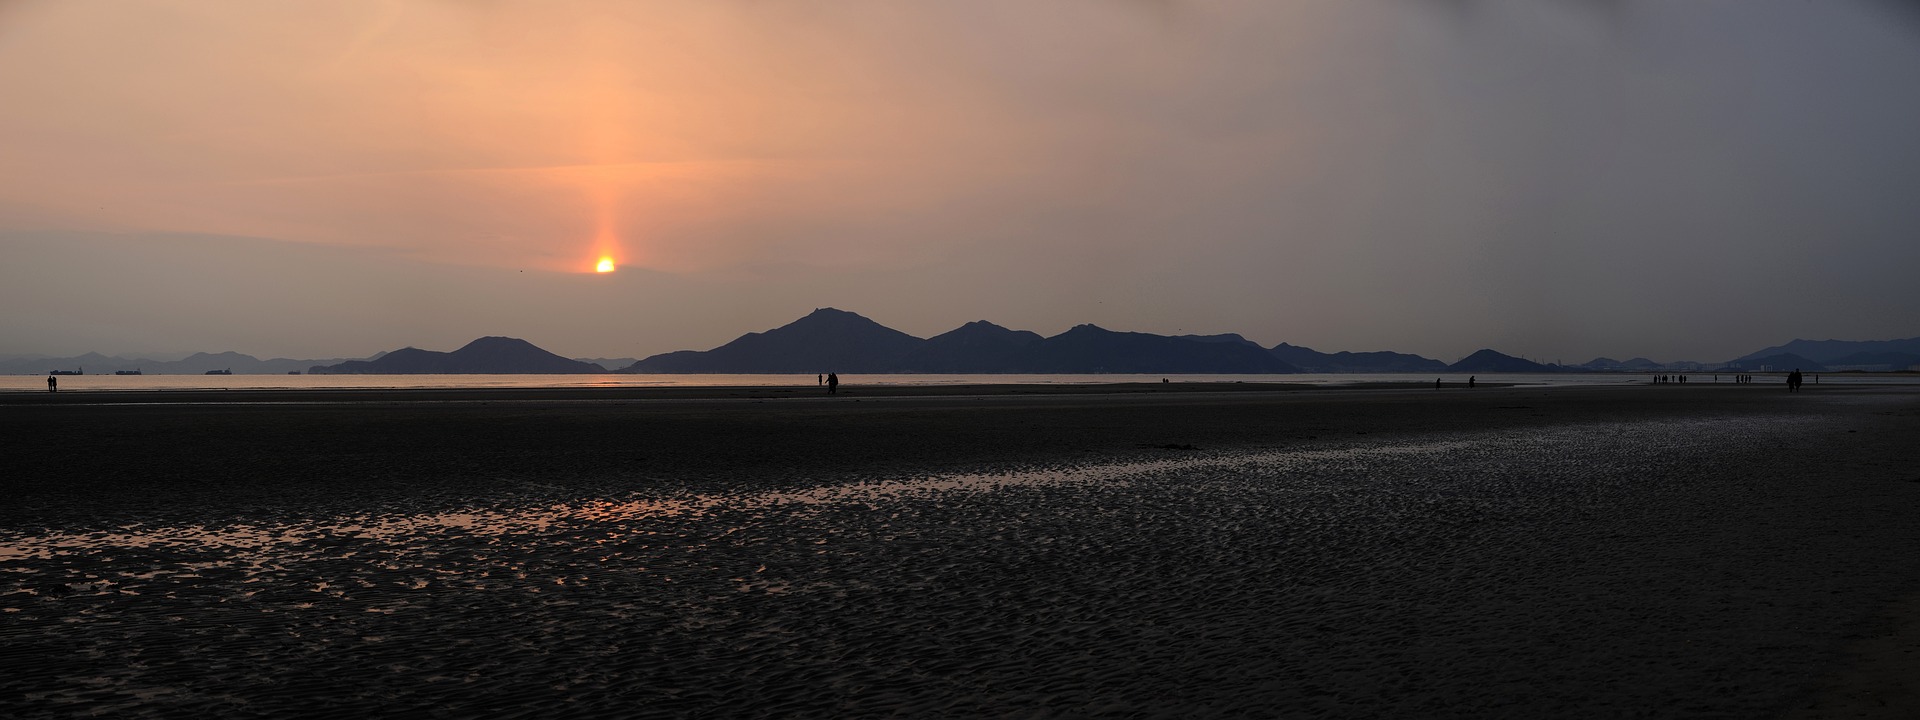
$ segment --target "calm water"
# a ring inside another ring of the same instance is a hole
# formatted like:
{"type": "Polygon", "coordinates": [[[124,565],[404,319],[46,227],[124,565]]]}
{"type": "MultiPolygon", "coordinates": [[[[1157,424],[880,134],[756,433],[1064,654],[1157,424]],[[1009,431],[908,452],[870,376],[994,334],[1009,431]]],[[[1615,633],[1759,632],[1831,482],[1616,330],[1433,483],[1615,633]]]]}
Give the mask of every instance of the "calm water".
{"type": "MultiPolygon", "coordinates": [[[[603,374],[589,375],[161,375],[124,376],[106,375],[61,376],[58,384],[63,391],[108,390],[444,388],[637,387],[755,387],[816,385],[815,375],[777,374],[603,374]]],[[[1384,382],[1429,383],[1439,376],[1448,383],[1465,382],[1467,374],[1424,375],[1398,374],[1182,375],[1082,374],[1050,375],[994,374],[958,375],[884,374],[880,375],[841,375],[843,384],[900,386],[1001,384],[1069,384],[1159,382],[1163,377],[1174,382],[1208,382],[1289,383],[1334,386],[1384,382]]],[[[1647,375],[1627,374],[1479,374],[1482,382],[1564,386],[1647,383],[1647,375]]],[[[1821,383],[1920,384],[1920,374],[1899,376],[1821,376],[1821,383]]],[[[45,392],[45,375],[0,376],[0,392],[45,392]]],[[[1756,382],[1766,384],[1785,383],[1781,375],[1760,375],[1756,382]]],[[[1712,383],[1713,374],[1690,375],[1689,383],[1712,383]]],[[[1731,375],[1721,375],[1721,382],[1731,382],[1731,375]]]]}

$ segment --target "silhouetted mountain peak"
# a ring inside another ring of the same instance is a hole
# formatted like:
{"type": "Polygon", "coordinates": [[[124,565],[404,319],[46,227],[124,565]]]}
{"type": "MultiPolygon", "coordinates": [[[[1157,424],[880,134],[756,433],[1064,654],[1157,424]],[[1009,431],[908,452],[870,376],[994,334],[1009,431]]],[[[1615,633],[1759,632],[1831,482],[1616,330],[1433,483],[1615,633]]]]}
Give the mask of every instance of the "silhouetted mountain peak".
{"type": "Polygon", "coordinates": [[[794,322],[762,333],[747,333],[729,343],[705,352],[681,351],[644,358],[627,369],[634,372],[710,372],[733,373],[777,372],[884,372],[924,340],[884,326],[859,314],[831,308],[820,308],[794,322]]]}
{"type": "Polygon", "coordinates": [[[1002,372],[1017,352],[1043,340],[1037,333],[1012,330],[984,320],[971,322],[922,342],[901,358],[897,366],[905,371],[942,373],[963,372],[1002,372]]]}
{"type": "Polygon", "coordinates": [[[1038,335],[1029,331],[1017,331],[983,320],[967,323],[953,330],[930,339],[946,342],[961,340],[975,340],[988,339],[995,340],[1008,338],[1039,339],[1038,335]]]}
{"type": "Polygon", "coordinates": [[[1222,343],[1228,343],[1249,346],[1257,349],[1266,350],[1263,346],[1251,341],[1236,333],[1222,333],[1209,335],[1186,335],[1174,336],[1180,339],[1199,342],[1222,343]]]}
{"type": "Polygon", "coordinates": [[[788,324],[780,329],[793,328],[800,328],[820,326],[840,327],[872,325],[879,326],[877,322],[856,313],[829,307],[817,309],[805,316],[788,324]]]}
{"type": "Polygon", "coordinates": [[[897,339],[919,339],[888,327],[856,313],[830,308],[820,308],[805,316],[786,325],[759,333],[748,333],[734,342],[756,337],[790,340],[801,337],[811,337],[817,341],[830,339],[842,341],[856,337],[883,335],[897,339]]]}
{"type": "Polygon", "coordinates": [[[520,351],[532,350],[542,352],[546,352],[529,342],[522,339],[499,336],[487,336],[476,339],[454,351],[455,354],[464,353],[487,352],[520,351]]]}
{"type": "Polygon", "coordinates": [[[1482,349],[1447,367],[1448,372],[1513,372],[1526,373],[1555,372],[1557,368],[1500,353],[1491,349],[1482,349]]]}

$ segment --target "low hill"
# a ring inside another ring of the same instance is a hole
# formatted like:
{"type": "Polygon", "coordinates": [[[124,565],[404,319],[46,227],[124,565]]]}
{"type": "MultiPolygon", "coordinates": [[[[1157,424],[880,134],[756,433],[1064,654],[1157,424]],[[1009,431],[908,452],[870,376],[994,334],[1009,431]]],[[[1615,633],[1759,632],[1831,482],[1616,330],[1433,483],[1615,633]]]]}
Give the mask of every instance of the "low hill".
{"type": "Polygon", "coordinates": [[[822,308],[787,325],[761,333],[750,333],[709,351],[682,351],[650,356],[620,371],[640,373],[883,373],[896,371],[902,358],[926,341],[881,325],[858,314],[831,308],[822,308]]]}
{"type": "Polygon", "coordinates": [[[1559,368],[1510,356],[1488,349],[1482,349],[1445,368],[1447,372],[1464,373],[1541,373],[1558,372],[1559,368]]]}
{"type": "Polygon", "coordinates": [[[1053,374],[1078,373],[1202,373],[1206,374],[1297,373],[1297,368],[1269,354],[1256,345],[1216,341],[1204,341],[1140,333],[1110,331],[1090,324],[1083,324],[1022,349],[1011,361],[1008,372],[1053,374]]]}
{"type": "Polygon", "coordinates": [[[586,374],[607,372],[603,367],[566,358],[547,351],[521,339],[501,337],[482,337],[453,352],[429,351],[411,347],[393,351],[371,360],[359,360],[309,368],[309,374],[586,374]]]}
{"type": "Polygon", "coordinates": [[[1268,351],[1274,356],[1307,372],[1328,373],[1403,373],[1441,371],[1447,367],[1445,363],[1418,355],[1386,351],[1322,353],[1309,348],[1281,343],[1268,351]]]}
{"type": "Polygon", "coordinates": [[[1920,337],[1877,341],[1813,340],[1796,339],[1783,345],[1763,349],[1729,361],[1729,365],[1752,367],[1757,360],[1780,355],[1793,355],[1822,364],[1837,364],[1840,359],[1857,353],[1886,352],[1920,354],[1920,337]]]}

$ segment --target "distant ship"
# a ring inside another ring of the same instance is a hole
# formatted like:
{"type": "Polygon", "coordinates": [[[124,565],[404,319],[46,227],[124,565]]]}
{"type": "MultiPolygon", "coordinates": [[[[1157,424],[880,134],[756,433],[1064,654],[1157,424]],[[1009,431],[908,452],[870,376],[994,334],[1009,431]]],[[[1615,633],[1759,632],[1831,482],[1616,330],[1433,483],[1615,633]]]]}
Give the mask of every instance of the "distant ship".
{"type": "Polygon", "coordinates": [[[132,370],[123,370],[115,371],[114,375],[123,376],[138,376],[143,374],[140,369],[136,369],[132,370]]]}
{"type": "Polygon", "coordinates": [[[231,369],[217,370],[210,370],[205,372],[205,375],[232,375],[231,369]]]}
{"type": "Polygon", "coordinates": [[[298,370],[292,370],[294,371],[289,371],[285,374],[292,375],[300,375],[303,373],[298,370]]]}
{"type": "Polygon", "coordinates": [[[84,369],[82,368],[73,371],[55,370],[51,370],[48,374],[59,376],[75,376],[84,375],[84,369]]]}

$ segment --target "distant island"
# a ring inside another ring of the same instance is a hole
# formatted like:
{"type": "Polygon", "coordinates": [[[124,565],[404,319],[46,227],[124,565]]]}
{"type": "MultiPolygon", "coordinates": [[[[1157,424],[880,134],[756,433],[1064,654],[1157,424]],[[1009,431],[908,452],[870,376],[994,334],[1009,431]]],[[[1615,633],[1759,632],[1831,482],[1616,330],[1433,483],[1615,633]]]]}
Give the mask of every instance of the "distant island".
{"type": "Polygon", "coordinates": [[[1836,341],[1795,341],[1774,354],[1759,353],[1721,364],[1689,362],[1658,363],[1638,357],[1625,366],[1604,357],[1579,367],[1540,363],[1484,348],[1452,364],[1416,355],[1389,351],[1326,353],[1284,342],[1267,349],[1237,334],[1168,336],[1108,330],[1094,325],[1080,325],[1053,337],[1006,328],[981,319],[925,340],[887,327],[855,313],[823,307],[785,326],[748,334],[712,350],[671,352],[644,358],[617,373],[843,373],[1098,374],[1479,373],[1538,373],[1620,371],[1756,371],[1773,368],[1824,371],[1831,369],[1902,370],[1920,363],[1920,339],[1864,342],[1836,341]],[[1815,361],[1827,357],[1860,361],[1858,366],[1815,361]],[[1785,350],[1801,350],[1807,357],[1784,354],[1785,350]]]}
{"type": "Polygon", "coordinates": [[[788,325],[761,333],[750,333],[712,350],[671,352],[642,359],[620,373],[1046,373],[1295,373],[1301,370],[1256,346],[1110,331],[1093,325],[1080,325],[1051,338],[977,321],[929,339],[921,339],[881,325],[855,313],[824,307],[788,325]]]}
{"type": "Polygon", "coordinates": [[[216,369],[238,374],[581,374],[613,372],[655,374],[811,374],[827,372],[873,374],[1218,374],[1369,373],[1426,374],[1606,372],[1762,372],[1798,369],[1807,372],[1879,372],[1920,370],[1920,338],[1869,341],[1795,340],[1723,362],[1659,361],[1638,357],[1623,361],[1603,356],[1579,365],[1541,363],[1483,348],[1451,364],[1414,354],[1386,351],[1328,353],[1283,342],[1267,348],[1236,334],[1168,336],[1111,330],[1087,323],[1050,337],[981,320],[923,339],[882,325],[857,313],[822,307],[789,324],[762,332],[750,332],[712,350],[667,352],[644,358],[565,358],[519,338],[482,337],[450,353],[406,347],[361,359],[265,360],[234,352],[198,353],[173,362],[90,354],[74,357],[20,356],[0,359],[0,374],[90,373],[95,374],[199,375],[216,369]]]}
{"type": "Polygon", "coordinates": [[[521,339],[502,337],[482,337],[452,352],[429,351],[410,347],[386,353],[377,359],[347,361],[331,365],[313,366],[307,372],[314,375],[336,374],[591,374],[608,372],[603,366],[558,356],[521,339]]]}

